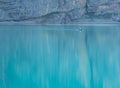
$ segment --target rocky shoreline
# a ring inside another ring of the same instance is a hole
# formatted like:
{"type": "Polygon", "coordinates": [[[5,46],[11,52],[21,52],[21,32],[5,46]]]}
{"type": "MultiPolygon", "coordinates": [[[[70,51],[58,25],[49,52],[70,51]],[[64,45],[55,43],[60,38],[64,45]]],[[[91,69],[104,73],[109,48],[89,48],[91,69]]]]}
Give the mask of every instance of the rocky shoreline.
{"type": "Polygon", "coordinates": [[[30,1],[24,0],[0,0],[0,23],[3,22],[25,22],[39,24],[66,24],[79,23],[77,24],[84,22],[97,22],[95,21],[104,22],[120,22],[120,0],[102,0],[98,1],[94,0],[57,0],[45,0],[47,1],[41,0],[28,0],[30,1]]]}

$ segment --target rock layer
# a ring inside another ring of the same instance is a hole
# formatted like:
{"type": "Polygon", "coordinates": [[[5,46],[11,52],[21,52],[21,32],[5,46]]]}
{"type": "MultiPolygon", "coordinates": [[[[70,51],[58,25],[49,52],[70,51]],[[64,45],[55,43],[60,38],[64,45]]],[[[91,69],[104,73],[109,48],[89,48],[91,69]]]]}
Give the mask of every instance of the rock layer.
{"type": "Polygon", "coordinates": [[[0,22],[11,22],[9,21],[18,22],[28,22],[42,24],[68,24],[73,23],[90,22],[94,22],[98,21],[105,22],[109,21],[110,22],[120,22],[120,0],[83,0],[45,0],[47,1],[43,0],[0,0],[0,22]]]}

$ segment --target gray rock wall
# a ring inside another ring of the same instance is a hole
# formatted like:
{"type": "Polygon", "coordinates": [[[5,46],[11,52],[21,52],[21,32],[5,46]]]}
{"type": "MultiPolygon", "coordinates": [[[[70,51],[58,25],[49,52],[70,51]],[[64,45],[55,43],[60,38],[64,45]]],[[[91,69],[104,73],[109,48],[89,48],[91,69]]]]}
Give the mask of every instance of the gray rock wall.
{"type": "Polygon", "coordinates": [[[42,24],[69,24],[73,23],[90,22],[120,22],[120,0],[0,0],[0,22],[26,22],[42,24]]]}

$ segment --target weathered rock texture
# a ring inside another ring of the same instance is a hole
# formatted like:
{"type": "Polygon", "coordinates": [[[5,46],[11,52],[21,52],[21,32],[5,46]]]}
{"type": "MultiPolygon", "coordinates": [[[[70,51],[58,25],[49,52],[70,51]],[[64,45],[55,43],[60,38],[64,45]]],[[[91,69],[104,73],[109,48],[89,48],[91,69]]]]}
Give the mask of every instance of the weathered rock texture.
{"type": "Polygon", "coordinates": [[[90,22],[120,22],[120,0],[0,0],[0,22],[28,22],[42,24],[68,24],[73,23],[90,22]]]}

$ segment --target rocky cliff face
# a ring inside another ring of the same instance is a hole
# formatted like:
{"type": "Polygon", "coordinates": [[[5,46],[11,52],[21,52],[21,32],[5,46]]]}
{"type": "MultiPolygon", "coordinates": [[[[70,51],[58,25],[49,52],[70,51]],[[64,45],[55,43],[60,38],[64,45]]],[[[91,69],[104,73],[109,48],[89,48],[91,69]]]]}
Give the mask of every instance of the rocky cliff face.
{"type": "Polygon", "coordinates": [[[110,22],[120,22],[120,0],[83,0],[0,0],[0,22],[9,22],[13,21],[14,22],[28,22],[42,24],[68,24],[73,23],[90,22],[94,22],[98,21],[105,22],[109,21],[110,22]]]}

